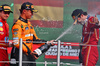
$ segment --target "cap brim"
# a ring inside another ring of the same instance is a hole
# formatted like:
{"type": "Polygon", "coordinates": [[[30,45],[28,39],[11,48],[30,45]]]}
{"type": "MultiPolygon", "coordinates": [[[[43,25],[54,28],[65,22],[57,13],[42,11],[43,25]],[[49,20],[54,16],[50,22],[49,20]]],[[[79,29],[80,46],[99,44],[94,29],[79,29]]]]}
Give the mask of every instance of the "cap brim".
{"type": "Polygon", "coordinates": [[[76,19],[75,18],[73,25],[76,25],[78,20],[76,19]]]}
{"type": "Polygon", "coordinates": [[[9,11],[12,13],[13,13],[13,11],[9,11]]]}
{"type": "Polygon", "coordinates": [[[39,11],[37,10],[31,10],[35,13],[37,13],[39,11]]]}
{"type": "Polygon", "coordinates": [[[78,17],[75,17],[73,25],[76,25],[78,21],[78,17]]]}
{"type": "Polygon", "coordinates": [[[8,11],[12,13],[14,13],[10,10],[5,10],[3,11],[8,11]]]}
{"type": "Polygon", "coordinates": [[[14,13],[12,11],[9,12],[14,13]]]}

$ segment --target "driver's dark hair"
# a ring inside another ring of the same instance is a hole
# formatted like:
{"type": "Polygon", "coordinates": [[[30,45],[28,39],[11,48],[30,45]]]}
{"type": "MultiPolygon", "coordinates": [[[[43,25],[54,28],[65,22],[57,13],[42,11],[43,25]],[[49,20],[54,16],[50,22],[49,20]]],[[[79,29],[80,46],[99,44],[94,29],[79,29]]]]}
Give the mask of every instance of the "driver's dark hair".
{"type": "Polygon", "coordinates": [[[20,8],[20,14],[22,14],[23,9],[22,11],[20,8]]]}
{"type": "Polygon", "coordinates": [[[87,15],[87,12],[83,12],[83,15],[87,15]]]}

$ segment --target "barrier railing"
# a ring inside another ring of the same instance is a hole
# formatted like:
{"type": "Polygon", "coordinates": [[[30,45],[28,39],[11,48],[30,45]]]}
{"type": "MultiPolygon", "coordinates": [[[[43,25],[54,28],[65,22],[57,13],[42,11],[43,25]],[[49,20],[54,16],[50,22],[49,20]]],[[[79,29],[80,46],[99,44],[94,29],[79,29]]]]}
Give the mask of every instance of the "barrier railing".
{"type": "MultiPolygon", "coordinates": [[[[19,56],[19,61],[0,61],[0,63],[9,63],[7,62],[12,63],[19,63],[19,66],[22,66],[22,63],[31,63],[44,64],[46,66],[49,64],[54,64],[58,66],[63,65],[76,66],[81,66],[79,64],[75,64],[67,63],[60,62],[60,45],[63,44],[65,44],[59,40],[58,39],[57,46],[58,44],[57,48],[58,46],[57,51],[57,62],[46,62],[48,61],[42,62],[38,62],[26,61],[22,61],[22,43],[23,41],[21,37],[20,42],[20,44],[19,53],[20,51],[19,56]]],[[[89,46],[96,46],[100,47],[100,45],[85,45],[81,43],[80,44],[76,44],[66,43],[66,45],[76,45],[89,46]]],[[[32,42],[35,43],[37,42],[32,42]]],[[[95,65],[98,66],[100,65],[95,65]]],[[[2,40],[2,42],[3,42],[3,41],[2,40]]],[[[38,43],[39,43],[39,42],[38,41],[38,43]]],[[[45,42],[44,41],[44,43],[45,43],[45,42]]]]}
{"type": "MultiPolygon", "coordinates": [[[[19,53],[20,51],[19,56],[19,66],[22,66],[22,42],[23,42],[21,37],[20,42],[20,44],[19,53]]],[[[57,52],[58,50],[57,55],[57,66],[60,66],[60,40],[58,40],[57,44],[58,42],[58,49],[57,52]]],[[[45,63],[45,65],[46,65],[46,64],[45,63]]]]}
{"type": "Polygon", "coordinates": [[[19,66],[22,66],[22,53],[23,55],[22,46],[22,41],[23,41],[21,37],[20,42],[19,53],[19,66]]]}

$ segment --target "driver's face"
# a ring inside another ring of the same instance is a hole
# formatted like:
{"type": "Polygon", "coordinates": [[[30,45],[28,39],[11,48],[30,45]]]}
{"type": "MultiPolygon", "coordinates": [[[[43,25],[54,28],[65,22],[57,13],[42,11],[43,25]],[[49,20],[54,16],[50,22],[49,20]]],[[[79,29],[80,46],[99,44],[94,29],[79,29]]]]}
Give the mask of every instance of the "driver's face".
{"type": "Polygon", "coordinates": [[[7,20],[9,16],[10,12],[11,11],[1,11],[0,14],[2,16],[0,16],[3,20],[7,20]]]}

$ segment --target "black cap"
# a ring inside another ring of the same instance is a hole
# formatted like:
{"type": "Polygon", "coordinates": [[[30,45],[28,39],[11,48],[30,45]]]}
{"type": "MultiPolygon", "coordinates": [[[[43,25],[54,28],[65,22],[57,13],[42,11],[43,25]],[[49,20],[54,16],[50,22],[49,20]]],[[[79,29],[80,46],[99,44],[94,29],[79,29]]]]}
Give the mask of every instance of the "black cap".
{"type": "Polygon", "coordinates": [[[72,24],[76,24],[78,22],[77,18],[81,16],[81,14],[83,14],[84,13],[82,9],[75,9],[72,14],[73,15],[71,15],[74,20],[74,23],[72,24]]]}
{"type": "Polygon", "coordinates": [[[21,9],[19,10],[25,10],[23,9],[30,10],[33,12],[37,13],[38,11],[34,9],[34,5],[33,4],[29,2],[26,2],[21,5],[21,9]]]}
{"type": "Polygon", "coordinates": [[[0,6],[0,11],[11,11],[9,12],[13,13],[10,6],[6,4],[4,4],[0,6]]]}

